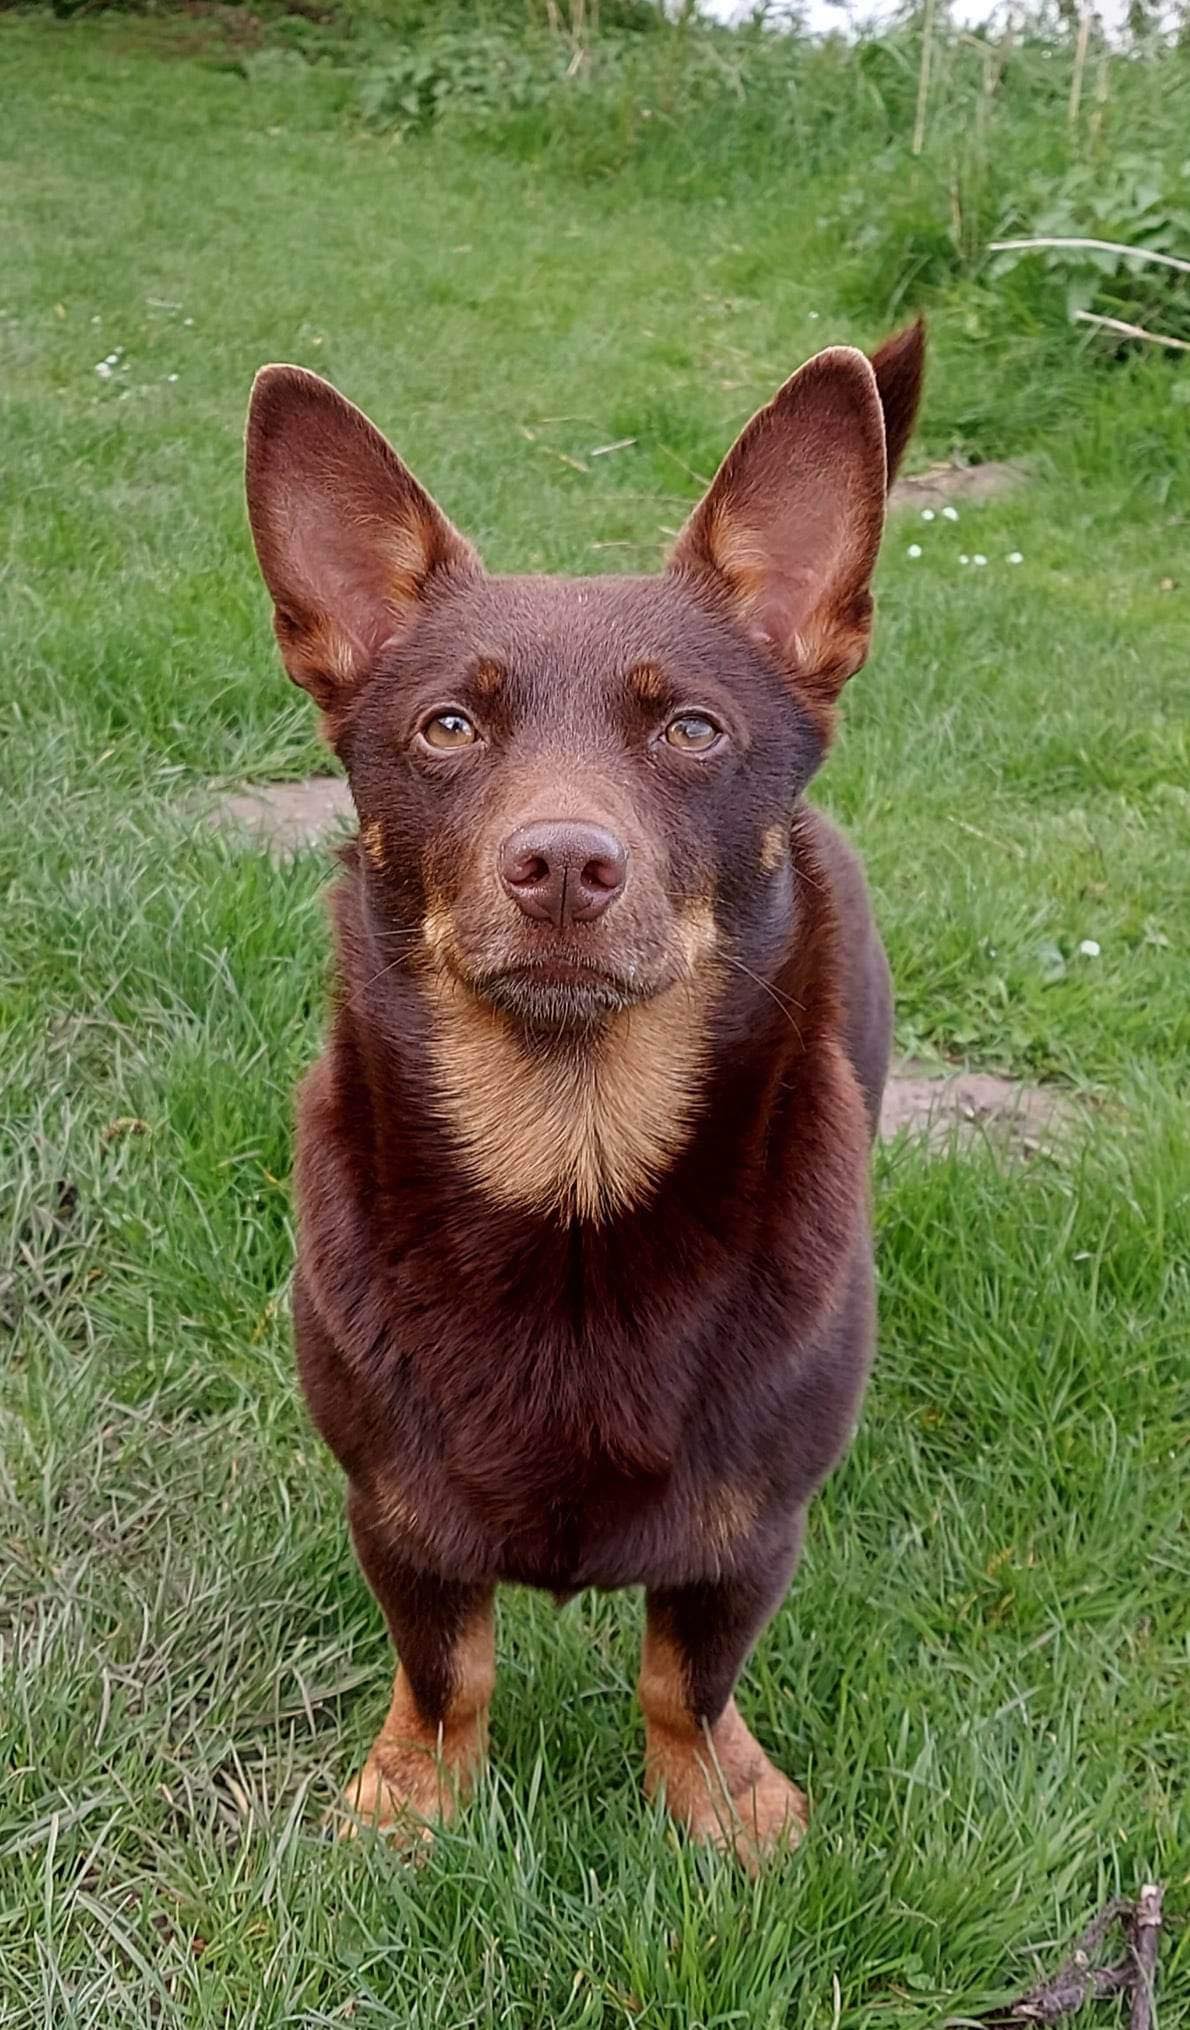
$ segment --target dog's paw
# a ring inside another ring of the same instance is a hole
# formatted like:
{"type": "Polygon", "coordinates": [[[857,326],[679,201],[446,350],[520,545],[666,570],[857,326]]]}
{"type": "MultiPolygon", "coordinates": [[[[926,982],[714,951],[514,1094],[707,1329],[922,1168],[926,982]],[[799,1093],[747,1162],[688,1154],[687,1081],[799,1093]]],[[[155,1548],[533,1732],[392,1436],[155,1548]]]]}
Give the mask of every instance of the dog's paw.
{"type": "Polygon", "coordinates": [[[733,1701],[712,1730],[679,1734],[656,1726],[648,1730],[646,1777],[647,1794],[662,1796],[670,1813],[692,1838],[734,1854],[751,1873],[768,1857],[793,1850],[809,1824],[809,1808],[804,1794],[771,1763],[744,1723],[733,1701]]]}
{"type": "Polygon", "coordinates": [[[729,1825],[710,1836],[723,1847],[731,1846],[751,1873],[767,1857],[790,1851],[798,1845],[809,1824],[809,1808],[805,1794],[764,1757],[764,1768],[741,1795],[732,1797],[732,1819],[729,1825]]]}
{"type": "Polygon", "coordinates": [[[328,1817],[339,1839],[351,1839],[368,1830],[377,1831],[415,1858],[432,1842],[435,1827],[449,1823],[472,1787],[478,1763],[473,1755],[455,1757],[416,1743],[394,1742],[381,1736],[356,1776],[352,1779],[328,1817]]]}

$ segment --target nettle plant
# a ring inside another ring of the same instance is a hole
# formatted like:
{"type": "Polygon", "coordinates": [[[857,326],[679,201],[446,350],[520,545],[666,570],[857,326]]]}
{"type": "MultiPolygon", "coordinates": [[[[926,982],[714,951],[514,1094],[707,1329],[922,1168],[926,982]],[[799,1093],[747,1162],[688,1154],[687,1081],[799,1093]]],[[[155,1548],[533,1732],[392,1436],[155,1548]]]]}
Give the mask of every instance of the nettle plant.
{"type": "Polygon", "coordinates": [[[496,115],[526,109],[539,103],[559,81],[567,61],[560,40],[511,35],[503,30],[446,29],[394,48],[365,72],[359,85],[359,106],[364,119],[373,126],[411,132],[424,131],[451,117],[481,122],[496,115]]]}
{"type": "Polygon", "coordinates": [[[987,273],[993,281],[1028,263],[1062,286],[1068,316],[1077,320],[1081,313],[1118,319],[1170,338],[1190,341],[1190,272],[1141,257],[1149,251],[1190,261],[1190,160],[1172,177],[1162,164],[1136,156],[1122,156],[1110,165],[1081,165],[1070,169],[1060,180],[1040,179],[1004,213],[996,238],[1026,236],[1037,239],[1106,241],[1138,251],[1132,253],[1088,245],[1012,249],[994,254],[987,273]]]}

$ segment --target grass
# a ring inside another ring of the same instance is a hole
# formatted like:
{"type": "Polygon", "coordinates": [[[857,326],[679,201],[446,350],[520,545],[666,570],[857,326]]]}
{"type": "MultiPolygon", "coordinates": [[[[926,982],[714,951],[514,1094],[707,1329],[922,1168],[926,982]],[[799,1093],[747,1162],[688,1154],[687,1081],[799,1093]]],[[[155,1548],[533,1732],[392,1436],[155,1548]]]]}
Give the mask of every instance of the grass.
{"type": "Polygon", "coordinates": [[[596,180],[448,135],[395,146],[343,120],[337,80],[243,77],[164,54],[151,25],[7,21],[4,215],[3,1029],[0,1462],[0,2025],[673,2025],[918,2030],[1020,1991],[1108,1892],[1164,1878],[1173,1922],[1163,1953],[1162,2030],[1190,2025],[1185,1503],[1187,1406],[1186,485],[1185,373],[1150,355],[1113,367],[1026,333],[1008,356],[961,286],[935,303],[936,361],[920,454],[1016,452],[1034,471],[1024,493],[951,522],[893,522],[881,569],[879,651],[855,687],[821,791],[867,854],[898,979],[902,1047],[1061,1079],[1094,1097],[1089,1126],[1058,1157],[1010,1167],[988,1149],[934,1159],[898,1144],[878,1162],[883,1351],[859,1441],[814,1514],[803,1573],[745,1679],[748,1717],[818,1808],[804,1851],[756,1885],[675,1841],[639,1797],[635,1599],[504,1600],[493,1779],[423,1868],[321,1840],[318,1819],[381,1715],[389,1658],[345,1539],[338,1477],[305,1426],[288,1349],[290,1086],[317,1046],[327,957],[318,855],[281,867],[210,834],[200,818],[211,784],[307,771],[319,759],[307,710],[278,673],[243,525],[238,443],[250,374],[264,358],[298,358],[327,372],[379,419],[497,566],[583,570],[650,566],[738,422],[818,342],[880,335],[852,306],[861,259],[771,185],[667,193],[650,167],[596,180]]]}

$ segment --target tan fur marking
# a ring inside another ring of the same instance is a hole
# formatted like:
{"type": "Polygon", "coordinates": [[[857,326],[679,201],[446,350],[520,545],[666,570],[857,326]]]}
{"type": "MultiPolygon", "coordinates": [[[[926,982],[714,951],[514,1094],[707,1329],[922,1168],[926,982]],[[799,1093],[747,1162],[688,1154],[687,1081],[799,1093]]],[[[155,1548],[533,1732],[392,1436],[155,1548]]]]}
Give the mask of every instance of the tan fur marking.
{"type": "Polygon", "coordinates": [[[434,543],[433,532],[423,516],[413,516],[406,522],[394,522],[383,525],[376,532],[389,576],[390,598],[399,609],[418,597],[432,562],[434,543]]]}
{"type": "Polygon", "coordinates": [[[771,571],[771,553],[761,530],[718,504],[711,517],[708,534],[710,555],[715,565],[729,580],[734,590],[749,604],[759,596],[771,571]]]}
{"type": "Polygon", "coordinates": [[[752,1490],[720,1482],[707,1493],[701,1506],[700,1519],[703,1536],[709,1548],[720,1558],[741,1538],[747,1535],[756,1523],[759,1512],[759,1499],[752,1490]]]}
{"type": "Polygon", "coordinates": [[[295,628],[286,617],[278,615],[275,628],[286,665],[294,679],[300,683],[323,678],[340,687],[352,685],[359,672],[362,656],[360,646],[349,633],[325,615],[309,625],[295,628]]]}
{"type": "Polygon", "coordinates": [[[667,687],[662,673],[656,664],[645,663],[635,666],[630,672],[628,681],[639,699],[643,702],[649,704],[660,702],[667,695],[667,687]]]}
{"type": "Polygon", "coordinates": [[[705,1064],[704,986],[682,980],[649,1002],[611,1018],[599,1036],[537,1056],[524,1051],[514,1028],[442,973],[429,985],[436,1013],[431,1034],[432,1060],[445,1115],[466,1168],[480,1186],[500,1203],[599,1221],[642,1201],[675,1158],[692,1130],[705,1064]]]}
{"type": "Polygon", "coordinates": [[[448,911],[434,903],[427,909],[422,926],[423,937],[428,953],[439,963],[452,942],[452,927],[448,911]]]}
{"type": "Polygon", "coordinates": [[[494,1623],[491,1602],[460,1636],[453,1657],[455,1691],[443,1724],[431,1725],[420,1712],[403,1671],[398,1667],[388,1714],[363,1767],[344,1792],[343,1807],[350,1816],[341,1823],[340,1837],[353,1838],[362,1826],[373,1826],[411,1844],[431,1838],[429,1821],[447,1822],[468,1793],[486,1756],[489,1706],[495,1678],[494,1623]]]}
{"type": "Polygon", "coordinates": [[[696,899],[686,904],[681,912],[677,927],[687,968],[692,977],[709,958],[716,948],[718,935],[711,904],[707,899],[696,899]]]}
{"type": "Polygon", "coordinates": [[[771,826],[764,835],[760,857],[760,865],[763,872],[770,874],[776,871],[785,858],[789,842],[789,829],[787,824],[778,823],[771,826]]]}
{"type": "Polygon", "coordinates": [[[390,1479],[378,1478],[372,1489],[372,1501],[375,1512],[380,1521],[402,1535],[414,1535],[419,1532],[420,1519],[417,1511],[406,1498],[397,1482],[390,1479]]]}
{"type": "Polygon", "coordinates": [[[483,661],[474,672],[473,681],[475,689],[482,698],[489,699],[498,693],[505,681],[505,672],[499,665],[488,661],[483,661]]]}
{"type": "Polygon", "coordinates": [[[733,1851],[751,1872],[766,1855],[796,1845],[809,1820],[805,1795],[775,1768],[745,1725],[733,1698],[712,1727],[700,1726],[690,1714],[681,1654],[669,1640],[650,1628],[645,1637],[638,1691],[646,1726],[646,1794],[663,1796],[669,1812],[695,1839],[733,1851]]]}
{"type": "Polygon", "coordinates": [[[372,819],[361,830],[361,843],[365,854],[371,865],[381,871],[386,866],[386,854],[383,827],[380,819],[372,819]]]}

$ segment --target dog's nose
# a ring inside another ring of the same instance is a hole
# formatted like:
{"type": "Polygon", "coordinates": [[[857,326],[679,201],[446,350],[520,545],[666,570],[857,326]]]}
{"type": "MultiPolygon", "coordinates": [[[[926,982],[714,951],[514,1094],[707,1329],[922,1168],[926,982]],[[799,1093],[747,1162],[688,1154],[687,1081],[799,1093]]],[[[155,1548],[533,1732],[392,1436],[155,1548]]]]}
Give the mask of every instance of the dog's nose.
{"type": "Polygon", "coordinates": [[[592,824],[556,820],[539,822],[516,830],[504,841],[499,854],[499,872],[505,889],[526,916],[561,929],[597,918],[624,888],[627,874],[627,850],[611,832],[592,824]]]}

